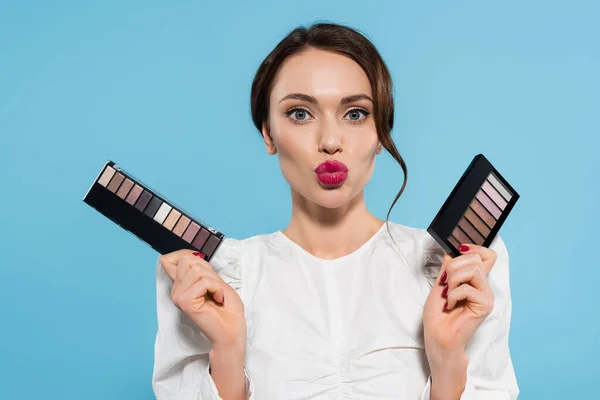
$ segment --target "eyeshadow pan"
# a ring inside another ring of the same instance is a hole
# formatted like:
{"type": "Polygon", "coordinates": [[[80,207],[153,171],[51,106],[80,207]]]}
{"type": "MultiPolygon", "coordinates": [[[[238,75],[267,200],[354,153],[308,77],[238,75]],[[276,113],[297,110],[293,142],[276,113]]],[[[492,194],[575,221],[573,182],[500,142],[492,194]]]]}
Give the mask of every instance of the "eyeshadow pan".
{"type": "Polygon", "coordinates": [[[504,198],[506,201],[510,201],[512,197],[512,195],[510,191],[503,185],[495,175],[492,171],[487,178],[490,182],[504,198]]]}
{"type": "Polygon", "coordinates": [[[126,178],[117,192],[117,196],[123,199],[125,199],[125,198],[132,187],[133,185],[133,181],[127,178],[126,178]]]}
{"type": "Polygon", "coordinates": [[[150,217],[154,217],[155,214],[161,205],[162,204],[162,200],[155,196],[154,196],[149,203],[144,213],[150,217]]]}
{"type": "Polygon", "coordinates": [[[143,189],[140,185],[136,184],[130,192],[125,201],[131,205],[134,205],[140,196],[143,190],[143,189]]]}
{"type": "Polygon", "coordinates": [[[198,234],[197,234],[192,243],[193,246],[201,250],[203,246],[210,235],[210,234],[206,229],[202,228],[198,234]]]}
{"type": "Polygon", "coordinates": [[[463,232],[461,228],[457,225],[453,231],[452,234],[460,243],[472,243],[472,240],[463,232]]]}
{"type": "Polygon", "coordinates": [[[472,208],[469,207],[465,213],[465,217],[470,223],[474,225],[474,226],[482,236],[486,237],[490,232],[490,229],[484,222],[475,212],[472,208]]]}
{"type": "Polygon", "coordinates": [[[190,220],[187,216],[183,215],[182,215],[172,232],[181,237],[183,233],[186,229],[188,226],[190,222],[190,220]]]}
{"type": "Polygon", "coordinates": [[[470,206],[476,213],[486,224],[488,227],[493,228],[496,222],[496,220],[485,208],[477,199],[474,199],[470,205],[470,206]]]}
{"type": "Polygon", "coordinates": [[[471,243],[478,245],[482,245],[485,239],[467,220],[463,217],[459,222],[459,226],[471,239],[471,243]]]}
{"type": "Polygon", "coordinates": [[[122,169],[114,161],[108,160],[94,180],[82,201],[87,204],[122,228],[136,236],[161,254],[165,254],[182,249],[191,249],[196,252],[204,248],[205,260],[210,262],[211,258],[218,252],[219,246],[224,239],[226,235],[199,221],[185,215],[183,211],[168,201],[161,195],[122,169]]]}
{"type": "Polygon", "coordinates": [[[171,211],[172,207],[168,204],[166,202],[162,204],[154,217],[154,218],[158,223],[163,224],[164,221],[170,211],[171,211]]]}
{"type": "Polygon", "coordinates": [[[501,210],[504,210],[507,204],[506,200],[499,194],[489,182],[488,180],[487,180],[483,182],[482,188],[494,202],[501,210]]]}
{"type": "Polygon", "coordinates": [[[163,224],[168,230],[172,230],[180,216],[181,216],[181,213],[175,209],[172,209],[169,214],[164,223],[163,224]]]}
{"type": "Polygon", "coordinates": [[[182,237],[186,242],[191,243],[193,239],[197,233],[200,229],[200,226],[194,222],[191,222],[188,228],[182,237]]]}
{"type": "Polygon", "coordinates": [[[105,187],[106,187],[116,171],[112,167],[108,166],[107,166],[104,171],[99,180],[98,181],[99,184],[105,187]]]}
{"type": "Polygon", "coordinates": [[[455,246],[458,250],[458,248],[460,245],[459,241],[455,238],[453,237],[455,236],[449,235],[451,236],[447,239],[455,246]]]}
{"type": "Polygon", "coordinates": [[[111,192],[116,193],[119,186],[120,186],[124,179],[124,175],[118,172],[113,176],[107,188],[111,191],[111,192]]]}
{"type": "Polygon", "coordinates": [[[144,211],[148,203],[152,197],[151,193],[145,190],[143,190],[143,192],[140,196],[136,204],[135,203],[135,208],[136,208],[141,211],[144,211]]]}
{"type": "Polygon", "coordinates": [[[456,246],[465,243],[488,247],[492,243],[520,196],[483,154],[477,154],[472,160],[446,199],[427,229],[427,231],[445,251],[455,257],[461,256],[456,246]]]}
{"type": "Polygon", "coordinates": [[[476,196],[476,197],[484,206],[489,212],[489,213],[493,215],[496,220],[499,218],[502,212],[485,193],[481,190],[479,190],[476,196]]]}
{"type": "Polygon", "coordinates": [[[212,256],[212,254],[216,248],[219,242],[219,240],[216,236],[212,235],[210,235],[210,236],[205,244],[201,250],[201,252],[205,254],[207,258],[213,257],[212,256]]]}

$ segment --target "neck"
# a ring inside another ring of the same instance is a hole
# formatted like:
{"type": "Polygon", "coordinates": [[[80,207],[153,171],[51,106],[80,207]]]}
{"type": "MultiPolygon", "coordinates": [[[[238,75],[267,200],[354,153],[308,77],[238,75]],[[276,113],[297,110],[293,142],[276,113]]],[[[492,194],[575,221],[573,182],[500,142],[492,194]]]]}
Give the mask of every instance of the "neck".
{"type": "Polygon", "coordinates": [[[364,199],[364,191],[360,193],[347,204],[337,209],[324,208],[310,202],[300,194],[292,190],[292,214],[289,226],[282,232],[289,238],[314,256],[324,259],[335,259],[351,253],[359,248],[369,240],[381,227],[384,221],[377,218],[368,211],[364,199]]]}

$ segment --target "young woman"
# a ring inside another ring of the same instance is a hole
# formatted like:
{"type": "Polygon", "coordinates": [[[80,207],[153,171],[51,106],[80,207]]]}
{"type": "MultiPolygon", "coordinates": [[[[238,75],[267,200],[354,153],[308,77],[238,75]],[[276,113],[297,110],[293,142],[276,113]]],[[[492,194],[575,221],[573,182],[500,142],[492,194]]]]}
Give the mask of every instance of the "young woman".
{"type": "MultiPolygon", "coordinates": [[[[226,239],[209,265],[202,254],[184,250],[162,256],[157,265],[158,334],[156,339],[153,387],[158,400],[211,399],[515,399],[519,393],[508,346],[511,311],[507,250],[499,236],[488,248],[465,243],[459,256],[451,259],[426,231],[378,219],[367,210],[363,191],[373,172],[377,156],[384,148],[397,160],[406,175],[406,167],[391,137],[394,111],[390,73],[371,41],[353,29],[336,24],[317,24],[307,28],[297,28],[284,38],[260,65],[252,85],[251,104],[253,120],[270,155],[278,155],[283,175],[291,187],[292,217],[286,229],[241,240],[226,239]]],[[[406,179],[392,205],[396,203],[406,184],[406,179]]]]}

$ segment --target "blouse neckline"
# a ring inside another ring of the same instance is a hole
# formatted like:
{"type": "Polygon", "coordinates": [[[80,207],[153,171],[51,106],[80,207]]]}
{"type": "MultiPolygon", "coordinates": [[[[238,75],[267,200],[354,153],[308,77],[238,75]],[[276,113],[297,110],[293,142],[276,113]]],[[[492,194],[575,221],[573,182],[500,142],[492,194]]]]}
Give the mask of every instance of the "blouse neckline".
{"type": "Polygon", "coordinates": [[[360,247],[348,254],[332,259],[324,259],[316,256],[306,250],[287,236],[283,232],[282,230],[278,230],[274,233],[294,248],[301,254],[306,257],[318,262],[323,263],[335,263],[346,260],[352,257],[354,257],[363,252],[371,243],[375,241],[380,234],[386,227],[386,223],[385,220],[381,227],[364,243],[360,247]]]}

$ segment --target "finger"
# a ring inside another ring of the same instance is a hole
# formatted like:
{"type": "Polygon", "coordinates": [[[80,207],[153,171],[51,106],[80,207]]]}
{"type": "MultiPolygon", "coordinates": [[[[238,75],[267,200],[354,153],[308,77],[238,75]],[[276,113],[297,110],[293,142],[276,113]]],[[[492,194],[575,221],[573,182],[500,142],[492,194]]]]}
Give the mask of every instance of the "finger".
{"type": "Polygon", "coordinates": [[[173,286],[173,290],[180,291],[185,291],[189,289],[194,283],[203,278],[209,278],[214,279],[218,281],[220,278],[214,270],[209,266],[196,263],[191,265],[185,274],[180,280],[176,280],[173,286]]]}
{"type": "Polygon", "coordinates": [[[486,247],[473,244],[464,244],[458,249],[460,250],[462,249],[466,251],[461,251],[461,255],[468,254],[477,254],[481,259],[483,263],[485,273],[488,274],[494,265],[497,258],[497,253],[493,250],[486,247]]]}
{"type": "Polygon", "coordinates": [[[176,268],[176,274],[174,282],[179,284],[193,265],[200,265],[209,264],[199,256],[195,256],[202,253],[193,252],[191,253],[181,255],[178,261],[176,268]]]}
{"type": "Polygon", "coordinates": [[[448,287],[448,292],[450,292],[461,285],[466,283],[478,290],[486,290],[489,286],[486,275],[484,273],[480,265],[476,264],[469,264],[459,269],[448,274],[448,279],[447,283],[448,287]]]}
{"type": "Polygon", "coordinates": [[[177,266],[180,258],[185,255],[189,255],[194,253],[194,251],[186,249],[179,250],[159,256],[159,261],[161,265],[169,277],[173,280],[175,279],[177,266]]]}
{"type": "Polygon", "coordinates": [[[178,299],[183,308],[181,310],[194,311],[198,311],[201,306],[207,299],[209,294],[216,303],[222,304],[224,301],[224,286],[218,281],[211,278],[203,278],[194,284],[187,290],[179,295],[178,299]]]}
{"type": "Polygon", "coordinates": [[[448,293],[446,310],[452,310],[456,305],[460,301],[466,300],[467,302],[473,304],[469,307],[472,309],[479,309],[484,314],[489,314],[493,308],[493,295],[482,292],[467,284],[463,284],[448,293]]]}
{"type": "Polygon", "coordinates": [[[447,281],[447,265],[452,261],[452,257],[447,253],[445,253],[444,256],[443,260],[442,265],[438,274],[435,285],[445,285],[447,281]]]}

